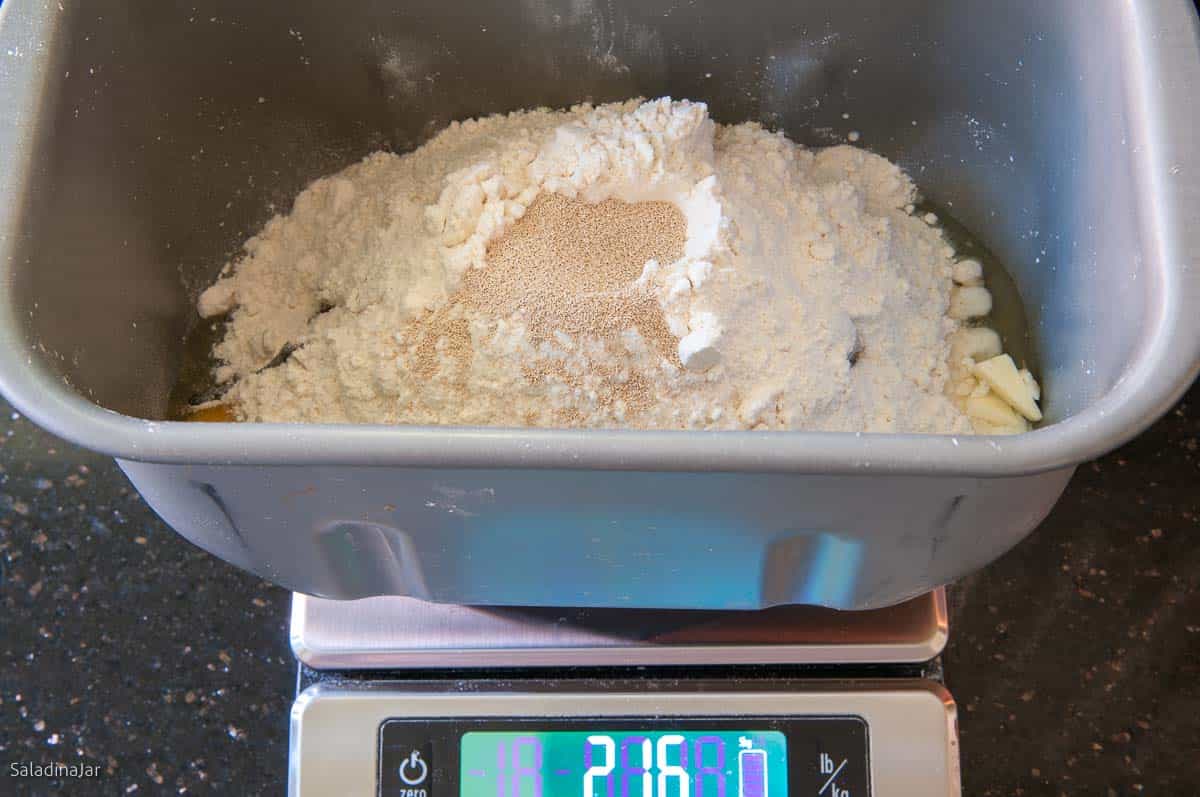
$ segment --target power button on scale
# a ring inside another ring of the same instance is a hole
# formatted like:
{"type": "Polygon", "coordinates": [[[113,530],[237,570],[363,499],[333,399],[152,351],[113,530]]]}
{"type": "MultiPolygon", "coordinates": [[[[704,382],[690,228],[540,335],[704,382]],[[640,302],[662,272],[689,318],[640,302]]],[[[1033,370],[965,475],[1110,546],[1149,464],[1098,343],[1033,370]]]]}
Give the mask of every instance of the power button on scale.
{"type": "Polygon", "coordinates": [[[446,797],[442,795],[435,795],[434,785],[439,776],[434,759],[433,741],[428,738],[427,730],[409,723],[396,723],[388,721],[381,726],[378,777],[378,794],[382,797],[446,797]]]}
{"type": "Polygon", "coordinates": [[[418,786],[424,784],[428,776],[428,765],[421,757],[419,750],[413,750],[408,758],[404,759],[399,766],[398,775],[402,782],[409,786],[418,786]]]}

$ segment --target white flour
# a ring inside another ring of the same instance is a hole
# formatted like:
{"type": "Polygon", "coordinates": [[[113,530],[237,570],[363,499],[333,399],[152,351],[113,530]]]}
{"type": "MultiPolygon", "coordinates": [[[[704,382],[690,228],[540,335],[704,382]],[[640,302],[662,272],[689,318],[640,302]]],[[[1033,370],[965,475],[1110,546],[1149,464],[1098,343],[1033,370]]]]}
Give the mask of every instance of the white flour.
{"type": "Polygon", "coordinates": [[[754,124],[721,127],[710,120],[703,104],[660,100],[551,111],[537,110],[454,124],[422,148],[402,156],[380,153],[312,185],[298,197],[290,214],[274,218],[199,301],[202,316],[232,311],[226,339],[216,347],[229,400],[245,420],[663,428],[778,429],[963,433],[972,430],[961,401],[948,399],[950,337],[962,324],[948,316],[955,261],[939,229],[906,212],[916,193],[911,180],[887,160],[851,146],[810,151],[754,124]],[[464,315],[470,331],[469,357],[456,356],[450,340],[438,342],[439,368],[416,369],[417,354],[403,331],[425,312],[445,307],[467,269],[486,268],[487,249],[545,191],[585,200],[668,200],[682,209],[688,225],[684,256],[674,263],[648,262],[640,278],[659,300],[671,333],[679,339],[678,358],[666,358],[631,328],[621,337],[625,350],[616,354],[596,340],[561,335],[534,344],[519,313],[503,319],[464,315]],[[643,380],[653,400],[643,408],[603,399],[600,377],[589,369],[598,360],[608,364],[606,379],[643,380]],[[533,361],[555,364],[548,377],[530,379],[533,361]],[[287,345],[298,347],[282,364],[263,369],[287,345]]]}

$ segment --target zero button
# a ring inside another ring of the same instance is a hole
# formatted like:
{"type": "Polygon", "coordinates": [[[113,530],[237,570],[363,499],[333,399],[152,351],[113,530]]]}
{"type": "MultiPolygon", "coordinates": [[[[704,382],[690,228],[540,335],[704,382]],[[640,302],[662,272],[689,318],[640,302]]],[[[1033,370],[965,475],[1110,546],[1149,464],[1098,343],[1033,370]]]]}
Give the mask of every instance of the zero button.
{"type": "Polygon", "coordinates": [[[428,767],[426,763],[420,756],[420,751],[413,750],[409,757],[402,762],[398,770],[399,777],[404,784],[411,786],[416,786],[424,783],[428,775],[428,767]]]}

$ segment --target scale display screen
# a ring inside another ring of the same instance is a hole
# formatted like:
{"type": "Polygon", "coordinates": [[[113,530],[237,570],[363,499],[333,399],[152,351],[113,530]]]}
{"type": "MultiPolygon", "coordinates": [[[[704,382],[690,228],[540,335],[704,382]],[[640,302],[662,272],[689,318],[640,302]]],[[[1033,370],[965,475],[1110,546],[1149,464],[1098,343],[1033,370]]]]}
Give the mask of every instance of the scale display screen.
{"type": "Polygon", "coordinates": [[[787,738],[778,731],[761,729],[621,730],[601,728],[575,731],[470,731],[461,737],[459,797],[787,797],[787,738]]]}
{"type": "Polygon", "coordinates": [[[380,725],[379,797],[790,797],[865,797],[870,794],[867,725],[858,717],[763,718],[595,719],[390,719],[380,725]]]}

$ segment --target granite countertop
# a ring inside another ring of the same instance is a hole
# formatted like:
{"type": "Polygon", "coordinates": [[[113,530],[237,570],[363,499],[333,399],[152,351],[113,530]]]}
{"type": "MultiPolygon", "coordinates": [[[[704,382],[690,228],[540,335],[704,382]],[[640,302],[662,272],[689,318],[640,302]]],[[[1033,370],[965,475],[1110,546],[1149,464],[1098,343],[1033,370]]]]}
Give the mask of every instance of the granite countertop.
{"type": "MultiPolygon", "coordinates": [[[[52,438],[0,404],[0,794],[153,794],[206,792],[216,786],[235,794],[280,794],[285,789],[288,712],[297,672],[287,645],[288,593],[209,556],[170,531],[137,496],[111,461],[52,438]],[[11,764],[83,763],[99,768],[83,779],[12,778],[11,764]]],[[[1146,434],[1103,460],[1083,466],[1044,526],[998,562],[951,588],[952,638],[944,659],[947,684],[959,702],[964,792],[969,795],[1200,793],[1200,444],[1200,386],[1146,434]]]]}
{"type": "Polygon", "coordinates": [[[947,684],[959,703],[964,791],[968,795],[1073,795],[1200,794],[1200,386],[1198,382],[1179,405],[1139,438],[1101,460],[1081,466],[1059,503],[1038,530],[995,564],[951,587],[951,640],[945,659],[947,684]]]}

